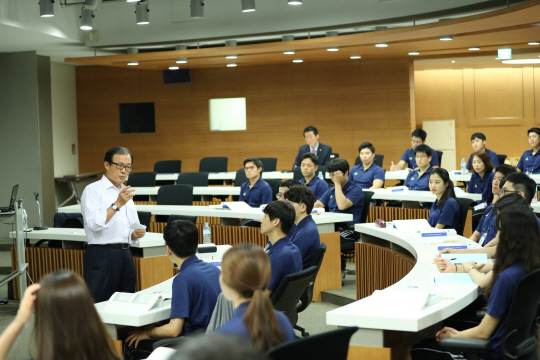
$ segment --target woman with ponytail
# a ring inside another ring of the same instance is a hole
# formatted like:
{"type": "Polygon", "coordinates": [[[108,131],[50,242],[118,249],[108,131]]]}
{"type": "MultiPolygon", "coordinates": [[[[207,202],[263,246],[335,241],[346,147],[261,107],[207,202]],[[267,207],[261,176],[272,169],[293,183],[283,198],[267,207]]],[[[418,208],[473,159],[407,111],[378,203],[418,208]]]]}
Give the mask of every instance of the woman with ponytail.
{"type": "Polygon", "coordinates": [[[265,292],[271,277],[270,261],[262,249],[252,244],[237,244],[225,253],[222,260],[222,272],[220,278],[220,283],[224,296],[234,304],[234,313],[232,319],[216,331],[216,333],[226,333],[236,335],[250,339],[256,348],[264,352],[277,345],[295,338],[294,331],[286,316],[274,310],[272,303],[265,292]]]}

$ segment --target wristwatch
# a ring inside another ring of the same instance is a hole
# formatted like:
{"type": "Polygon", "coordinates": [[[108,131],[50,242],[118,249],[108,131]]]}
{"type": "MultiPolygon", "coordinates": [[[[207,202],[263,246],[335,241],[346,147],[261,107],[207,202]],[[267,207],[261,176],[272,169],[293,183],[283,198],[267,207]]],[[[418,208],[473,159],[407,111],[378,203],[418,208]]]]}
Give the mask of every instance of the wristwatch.
{"type": "Polygon", "coordinates": [[[469,271],[475,268],[475,266],[472,266],[468,268],[467,273],[471,272],[469,271]]]}
{"type": "Polygon", "coordinates": [[[120,209],[116,204],[112,203],[111,208],[116,211],[120,211],[120,209]]]}

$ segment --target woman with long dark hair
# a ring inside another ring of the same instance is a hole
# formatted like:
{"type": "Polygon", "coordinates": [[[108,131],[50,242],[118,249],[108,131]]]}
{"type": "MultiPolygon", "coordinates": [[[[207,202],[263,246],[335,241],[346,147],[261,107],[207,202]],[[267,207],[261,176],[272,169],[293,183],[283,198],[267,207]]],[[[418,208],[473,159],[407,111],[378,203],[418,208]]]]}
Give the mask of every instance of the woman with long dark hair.
{"type": "Polygon", "coordinates": [[[489,155],[485,152],[481,153],[477,152],[473,154],[472,163],[472,168],[474,169],[467,190],[468,193],[477,193],[482,194],[482,199],[476,202],[478,204],[484,203],[488,204],[493,201],[492,184],[494,176],[493,168],[489,155]]]}
{"type": "Polygon", "coordinates": [[[460,216],[459,206],[456,199],[453,182],[451,181],[447,170],[440,168],[436,168],[431,171],[429,182],[429,186],[430,190],[438,199],[432,204],[428,220],[429,224],[433,227],[440,229],[458,229],[460,216]]]}
{"type": "Polygon", "coordinates": [[[216,333],[226,333],[250,339],[256,348],[264,352],[277,345],[295,338],[294,331],[287,317],[279,312],[275,311],[271,302],[265,291],[269,283],[271,275],[270,261],[262,249],[252,244],[237,244],[225,253],[222,260],[222,272],[220,278],[220,283],[224,296],[233,303],[235,308],[232,319],[216,331],[216,333]]]}
{"type": "Polygon", "coordinates": [[[28,287],[21,302],[17,316],[0,337],[0,360],[5,359],[10,349],[23,327],[30,319],[33,307],[35,307],[35,324],[34,328],[36,345],[34,360],[55,360],[59,359],[82,360],[119,360],[112,346],[112,342],[95,308],[93,299],[86,285],[81,277],[70,271],[63,270],[51,273],[45,276],[41,282],[28,287]]]}

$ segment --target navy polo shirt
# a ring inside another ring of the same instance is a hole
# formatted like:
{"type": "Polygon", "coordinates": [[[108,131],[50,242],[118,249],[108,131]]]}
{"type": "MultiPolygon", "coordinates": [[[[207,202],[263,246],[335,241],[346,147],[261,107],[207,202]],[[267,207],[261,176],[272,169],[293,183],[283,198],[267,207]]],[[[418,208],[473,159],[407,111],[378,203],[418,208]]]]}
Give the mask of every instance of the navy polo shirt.
{"type": "MultiPolygon", "coordinates": [[[[494,168],[495,168],[500,165],[499,164],[498,158],[496,153],[486,148],[485,151],[489,156],[491,162],[494,168]]],[[[471,171],[472,159],[475,153],[472,153],[470,156],[466,166],[466,168],[471,171]]]]}
{"type": "Polygon", "coordinates": [[[355,166],[350,170],[349,175],[349,179],[359,185],[363,189],[368,189],[373,186],[374,179],[382,180],[384,183],[385,177],[384,170],[380,167],[374,163],[373,163],[368,169],[364,169],[364,165],[362,164],[355,166]]]}
{"type": "MultiPolygon", "coordinates": [[[[417,165],[415,158],[414,149],[410,149],[406,150],[403,154],[401,160],[402,160],[407,163],[407,167],[414,169],[418,166],[417,165]]],[[[430,163],[431,167],[435,166],[439,166],[439,160],[436,152],[432,148],[432,159],[430,163]]]]}
{"type": "Polygon", "coordinates": [[[484,246],[494,239],[497,233],[495,222],[497,216],[493,212],[493,205],[489,205],[484,211],[482,216],[476,229],[480,234],[479,245],[484,246]],[[485,234],[485,237],[482,241],[482,238],[485,234]]]}
{"type": "Polygon", "coordinates": [[[518,163],[517,168],[524,173],[532,172],[534,174],[540,173],[540,157],[538,153],[533,154],[532,150],[528,150],[523,153],[518,163]]]}
{"type": "Polygon", "coordinates": [[[239,201],[243,201],[247,203],[252,207],[259,207],[263,204],[268,204],[273,201],[272,196],[272,190],[269,184],[260,178],[259,178],[255,184],[250,188],[250,184],[249,180],[241,185],[239,201]]]}
{"type": "Polygon", "coordinates": [[[316,198],[316,200],[319,200],[329,188],[328,183],[325,182],[327,181],[322,180],[316,176],[315,175],[307,185],[305,182],[305,178],[300,179],[299,181],[300,183],[305,185],[315,194],[316,198]]]}
{"type": "Polygon", "coordinates": [[[494,176],[494,172],[484,173],[483,179],[482,177],[481,179],[478,173],[474,172],[471,176],[471,179],[468,186],[467,191],[469,193],[477,193],[482,194],[482,199],[476,202],[477,204],[486,203],[491,203],[493,199],[492,186],[494,176]]]}
{"type": "Polygon", "coordinates": [[[443,208],[439,210],[439,201],[436,201],[432,204],[428,220],[430,226],[434,227],[438,224],[443,224],[445,229],[453,229],[457,230],[459,225],[460,216],[460,212],[459,207],[457,202],[454,198],[450,197],[444,204],[443,208]]]}
{"type": "Polygon", "coordinates": [[[429,181],[430,173],[432,172],[433,168],[430,166],[423,174],[419,174],[420,169],[414,170],[409,172],[403,185],[406,186],[411,190],[416,190],[429,191],[429,181]]]}
{"type": "Polygon", "coordinates": [[[297,246],[301,254],[302,260],[302,266],[305,271],[310,265],[313,257],[321,245],[320,242],[320,236],[316,225],[311,215],[309,215],[301,220],[296,227],[294,232],[289,232],[289,238],[291,242],[297,246]]]}
{"type": "Polygon", "coordinates": [[[267,248],[267,253],[269,257],[271,265],[271,278],[268,287],[272,291],[276,289],[280,282],[286,275],[296,273],[302,271],[302,257],[297,246],[290,242],[288,236],[280,239],[275,243],[267,248]]]}
{"type": "Polygon", "coordinates": [[[515,263],[507,268],[498,275],[491,292],[487,306],[487,314],[500,319],[499,323],[491,335],[489,339],[491,343],[490,349],[486,353],[484,359],[502,359],[501,346],[502,339],[507,322],[511,303],[517,286],[519,282],[526,274],[523,266],[519,263],[515,263]]]}
{"type": "MultiPolygon", "coordinates": [[[[235,310],[231,319],[221,327],[214,332],[215,333],[229,334],[231,335],[240,337],[245,339],[251,341],[250,335],[246,326],[244,317],[250,303],[249,301],[240,304],[235,310]]],[[[283,313],[273,310],[280,328],[286,341],[295,340],[295,334],[292,326],[289,320],[283,313]]]]}
{"type": "Polygon", "coordinates": [[[170,318],[185,318],[183,335],[186,335],[206,330],[217,301],[217,297],[221,292],[219,281],[220,270],[214,265],[201,261],[194,255],[185,260],[181,265],[179,274],[173,279],[172,290],[171,311],[170,318]]]}
{"type": "Polygon", "coordinates": [[[344,210],[341,210],[338,208],[335,196],[335,187],[330,188],[319,200],[326,206],[328,206],[330,212],[353,214],[353,220],[345,223],[348,225],[353,225],[360,222],[364,205],[364,196],[362,188],[353,182],[352,181],[348,181],[342,188],[343,193],[347,199],[349,199],[353,204],[352,206],[344,210]]]}

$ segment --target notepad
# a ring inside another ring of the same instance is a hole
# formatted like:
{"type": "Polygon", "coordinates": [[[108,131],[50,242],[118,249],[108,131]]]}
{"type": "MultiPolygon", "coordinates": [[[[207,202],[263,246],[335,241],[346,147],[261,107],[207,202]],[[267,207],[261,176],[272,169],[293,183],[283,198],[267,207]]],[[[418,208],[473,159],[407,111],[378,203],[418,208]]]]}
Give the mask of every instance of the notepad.
{"type": "Polygon", "coordinates": [[[423,230],[433,230],[433,228],[431,227],[426,219],[414,219],[412,220],[394,220],[393,223],[395,227],[399,230],[404,231],[411,231],[411,232],[423,230]]]}
{"type": "Polygon", "coordinates": [[[253,208],[243,201],[238,201],[234,202],[222,202],[222,205],[226,206],[230,209],[234,211],[238,211],[251,212],[253,208]]]}
{"type": "Polygon", "coordinates": [[[447,259],[451,259],[452,263],[457,264],[462,264],[460,263],[471,261],[476,263],[479,264],[487,263],[488,259],[486,254],[442,254],[441,257],[447,259]]]}
{"type": "Polygon", "coordinates": [[[414,290],[406,290],[402,291],[396,290],[375,290],[371,297],[371,301],[376,302],[379,307],[388,309],[393,312],[398,311],[400,312],[405,311],[409,312],[414,311],[419,311],[425,307],[430,298],[430,293],[426,291],[414,290]]]}
{"type": "Polygon", "coordinates": [[[435,275],[434,280],[436,285],[462,285],[471,284],[475,285],[475,283],[472,279],[469,274],[465,273],[440,273],[435,275]]]}

